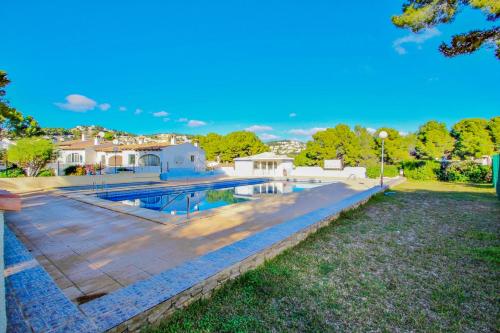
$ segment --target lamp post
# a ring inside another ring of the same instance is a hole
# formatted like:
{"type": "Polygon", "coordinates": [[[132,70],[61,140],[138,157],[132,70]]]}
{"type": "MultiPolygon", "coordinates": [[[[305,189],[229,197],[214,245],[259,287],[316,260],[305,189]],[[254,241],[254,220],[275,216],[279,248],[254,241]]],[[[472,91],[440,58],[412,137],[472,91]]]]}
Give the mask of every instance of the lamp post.
{"type": "Polygon", "coordinates": [[[383,183],[384,167],[384,140],[388,137],[388,133],[385,131],[381,131],[378,136],[382,140],[381,155],[381,165],[380,182],[380,186],[383,187],[383,183]]]}

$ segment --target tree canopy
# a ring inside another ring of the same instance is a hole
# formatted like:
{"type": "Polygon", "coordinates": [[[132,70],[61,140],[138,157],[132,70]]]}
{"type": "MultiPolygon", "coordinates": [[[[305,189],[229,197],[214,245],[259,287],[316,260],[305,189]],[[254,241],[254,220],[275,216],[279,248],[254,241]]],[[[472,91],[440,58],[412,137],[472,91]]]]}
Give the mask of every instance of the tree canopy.
{"type": "Polygon", "coordinates": [[[295,160],[298,165],[311,165],[322,166],[325,159],[342,159],[345,166],[346,165],[355,165],[359,162],[361,148],[359,140],[355,133],[346,124],[339,124],[333,128],[329,128],[323,131],[320,131],[313,135],[313,140],[308,142],[305,150],[298,155],[295,160]]]}
{"type": "Polygon", "coordinates": [[[445,124],[435,121],[429,121],[420,127],[417,134],[416,153],[419,158],[428,159],[439,159],[445,156],[449,156],[454,147],[454,140],[447,129],[445,124]]]}
{"type": "Polygon", "coordinates": [[[220,162],[232,162],[234,158],[249,156],[268,151],[269,149],[254,133],[246,131],[236,131],[223,136],[214,133],[210,133],[205,136],[198,135],[193,138],[194,141],[199,141],[200,147],[204,149],[208,160],[220,160],[220,162]]]}
{"type": "MultiPolygon", "coordinates": [[[[485,15],[487,20],[494,22],[500,17],[500,0],[407,0],[403,5],[402,14],[393,16],[392,21],[397,27],[408,28],[415,32],[438,25],[452,22],[464,7],[469,7],[481,10],[485,15]]],[[[482,46],[494,47],[495,51],[496,57],[500,59],[500,27],[495,26],[485,29],[476,29],[453,36],[449,44],[443,42],[438,49],[446,56],[451,57],[463,54],[469,54],[479,50],[482,46]]]]}
{"type": "Polygon", "coordinates": [[[4,97],[6,94],[5,88],[11,82],[7,77],[6,72],[0,70],[0,139],[7,136],[12,137],[26,137],[40,135],[41,130],[37,122],[33,117],[29,116],[24,117],[21,112],[10,106],[8,102],[4,97]]]}
{"type": "Polygon", "coordinates": [[[37,138],[22,138],[16,142],[16,144],[9,147],[7,154],[9,161],[23,168],[28,176],[37,176],[47,163],[52,157],[54,149],[53,144],[48,140],[37,138]]]}
{"type": "Polygon", "coordinates": [[[411,153],[415,145],[415,137],[412,135],[403,136],[395,129],[387,127],[379,128],[374,134],[375,140],[375,151],[380,158],[382,141],[378,136],[381,131],[385,131],[388,133],[388,137],[385,139],[384,146],[384,160],[391,164],[397,163],[411,158],[411,153]]]}
{"type": "Polygon", "coordinates": [[[463,119],[453,126],[451,133],[456,140],[454,154],[456,156],[463,159],[467,159],[480,157],[484,155],[491,155],[494,151],[494,147],[490,132],[488,129],[488,123],[485,119],[475,118],[470,119],[463,119]]]}
{"type": "Polygon", "coordinates": [[[500,116],[498,116],[491,119],[488,124],[488,128],[490,132],[491,137],[495,147],[495,151],[500,151],[500,116]]]}

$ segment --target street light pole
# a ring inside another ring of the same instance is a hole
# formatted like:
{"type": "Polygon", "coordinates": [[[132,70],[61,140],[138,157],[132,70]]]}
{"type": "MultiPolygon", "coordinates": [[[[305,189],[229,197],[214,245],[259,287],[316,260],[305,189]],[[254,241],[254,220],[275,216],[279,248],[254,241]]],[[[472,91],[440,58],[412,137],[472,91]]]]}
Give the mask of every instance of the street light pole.
{"type": "Polygon", "coordinates": [[[382,141],[381,152],[381,163],[380,182],[380,186],[383,187],[384,166],[384,142],[387,137],[388,137],[388,133],[386,131],[382,131],[379,133],[379,137],[382,141]]]}

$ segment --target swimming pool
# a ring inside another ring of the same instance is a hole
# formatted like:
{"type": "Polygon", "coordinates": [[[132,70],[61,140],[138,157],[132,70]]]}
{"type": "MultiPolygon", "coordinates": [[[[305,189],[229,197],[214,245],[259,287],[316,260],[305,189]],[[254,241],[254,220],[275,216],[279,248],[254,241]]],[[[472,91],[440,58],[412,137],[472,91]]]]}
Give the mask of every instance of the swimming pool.
{"type": "Polygon", "coordinates": [[[207,183],[185,186],[178,186],[166,188],[160,188],[133,190],[103,193],[97,195],[99,198],[119,202],[126,205],[139,207],[148,209],[170,213],[172,215],[184,215],[225,206],[273,195],[279,195],[289,193],[299,192],[323,185],[326,183],[290,182],[286,181],[270,181],[270,179],[251,179],[247,180],[227,181],[207,183]]]}

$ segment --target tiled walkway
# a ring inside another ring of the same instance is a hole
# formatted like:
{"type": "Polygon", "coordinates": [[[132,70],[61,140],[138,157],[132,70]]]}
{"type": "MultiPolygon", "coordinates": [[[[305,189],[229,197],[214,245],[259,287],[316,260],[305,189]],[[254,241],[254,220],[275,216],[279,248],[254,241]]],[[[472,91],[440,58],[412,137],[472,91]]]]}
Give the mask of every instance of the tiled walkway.
{"type": "Polygon", "coordinates": [[[106,294],[137,281],[146,279],[188,260],[230,244],[271,226],[326,206],[359,192],[374,184],[367,180],[362,183],[358,182],[331,184],[308,191],[239,204],[218,214],[176,226],[164,225],[62,197],[49,194],[34,195],[23,198],[23,211],[7,214],[6,219],[8,225],[19,237],[67,296],[72,300],[84,295],[106,294]]]}

